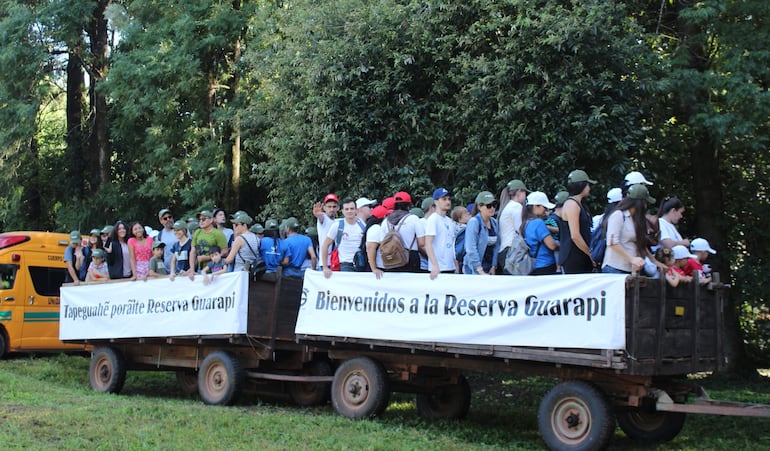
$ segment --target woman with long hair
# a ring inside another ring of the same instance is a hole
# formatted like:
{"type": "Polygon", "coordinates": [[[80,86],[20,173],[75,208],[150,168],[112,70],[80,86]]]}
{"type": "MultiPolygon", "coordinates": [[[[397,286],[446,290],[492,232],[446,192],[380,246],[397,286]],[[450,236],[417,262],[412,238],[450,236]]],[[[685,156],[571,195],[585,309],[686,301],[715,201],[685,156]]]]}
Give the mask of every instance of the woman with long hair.
{"type": "Polygon", "coordinates": [[[477,195],[472,213],[473,217],[467,223],[465,237],[465,255],[463,265],[463,274],[495,274],[496,270],[499,247],[499,229],[497,221],[494,216],[498,204],[493,193],[484,190],[477,195]]]}
{"type": "Polygon", "coordinates": [[[607,221],[606,242],[606,249],[604,259],[602,263],[602,272],[626,274],[641,270],[645,265],[644,257],[649,254],[646,231],[646,213],[649,203],[655,203],[655,199],[649,196],[647,188],[641,183],[630,187],[625,198],[620,201],[615,210],[610,215],[607,221]]]}
{"type": "Polygon", "coordinates": [[[658,212],[658,218],[660,233],[660,245],[668,248],[672,248],[677,245],[681,245],[689,248],[690,240],[682,238],[676,226],[683,216],[685,211],[685,207],[679,198],[675,197],[670,197],[663,200],[658,212]]]}
{"type": "Polygon", "coordinates": [[[579,170],[574,170],[568,176],[567,191],[569,195],[562,208],[562,227],[560,227],[560,259],[559,263],[566,274],[591,273],[595,265],[590,256],[590,229],[592,222],[591,215],[584,201],[590,192],[590,185],[597,183],[588,177],[585,171],[579,170]]]}
{"type": "Polygon", "coordinates": [[[132,274],[131,270],[129,253],[127,241],[128,231],[128,227],[126,223],[119,219],[112,229],[110,237],[103,247],[107,255],[107,260],[110,278],[112,280],[117,279],[130,278],[132,274]]]}
{"type": "Polygon", "coordinates": [[[148,236],[145,227],[138,221],[134,221],[129,228],[131,236],[127,241],[129,252],[130,266],[132,274],[131,280],[138,280],[136,279],[146,280],[149,273],[149,262],[152,257],[152,250],[153,238],[148,236]]]}

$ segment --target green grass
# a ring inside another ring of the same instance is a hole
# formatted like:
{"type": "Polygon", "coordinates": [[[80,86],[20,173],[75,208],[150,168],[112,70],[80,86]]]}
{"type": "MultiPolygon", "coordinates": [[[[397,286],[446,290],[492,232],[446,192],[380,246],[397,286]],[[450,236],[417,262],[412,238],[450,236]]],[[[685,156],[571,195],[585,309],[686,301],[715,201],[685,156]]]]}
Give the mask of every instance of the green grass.
{"type": "MultiPolygon", "coordinates": [[[[426,422],[417,415],[413,395],[394,394],[389,408],[381,418],[370,421],[352,421],[336,415],[330,405],[314,408],[293,407],[283,395],[263,396],[248,394],[234,407],[205,406],[196,395],[185,395],[177,386],[172,372],[129,372],[123,392],[119,395],[100,394],[91,390],[88,384],[88,359],[81,356],[16,356],[0,362],[0,444],[5,449],[264,449],[294,450],[397,449],[402,450],[543,449],[537,427],[537,409],[541,398],[553,383],[553,379],[537,377],[517,379],[504,375],[469,374],[473,397],[469,417],[461,421],[426,422]]],[[[644,446],[628,439],[617,429],[610,449],[731,449],[770,449],[770,419],[689,415],[683,431],[671,443],[644,446]]],[[[706,387],[712,398],[770,404],[770,377],[758,377],[750,380],[701,375],[698,381],[706,387]]]]}

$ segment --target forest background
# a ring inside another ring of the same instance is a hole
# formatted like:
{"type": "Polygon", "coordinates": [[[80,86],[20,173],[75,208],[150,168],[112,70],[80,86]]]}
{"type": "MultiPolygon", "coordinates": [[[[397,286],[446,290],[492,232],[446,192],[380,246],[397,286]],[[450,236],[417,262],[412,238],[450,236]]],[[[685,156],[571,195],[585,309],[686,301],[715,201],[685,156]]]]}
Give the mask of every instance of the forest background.
{"type": "Polygon", "coordinates": [[[210,0],[0,0],[0,229],[87,230],[120,220],[138,219],[157,228],[156,211],[167,206],[182,217],[204,208],[244,209],[260,220],[293,216],[310,225],[312,204],[328,192],[355,198],[363,195],[380,200],[401,189],[422,200],[437,186],[449,187],[458,203],[471,202],[479,190],[499,191],[513,177],[552,196],[564,187],[568,172],[579,167],[601,182],[594,187],[591,200],[594,212],[604,209],[606,190],[621,183],[624,173],[637,169],[656,183],[650,190],[659,200],[676,194],[688,208],[679,230],[687,237],[703,236],[719,251],[712,264],[733,287],[728,314],[733,333],[730,341],[740,366],[766,367],[770,360],[767,325],[770,290],[764,283],[770,269],[770,186],[770,3],[765,0],[336,0],[332,1],[210,0]]]}

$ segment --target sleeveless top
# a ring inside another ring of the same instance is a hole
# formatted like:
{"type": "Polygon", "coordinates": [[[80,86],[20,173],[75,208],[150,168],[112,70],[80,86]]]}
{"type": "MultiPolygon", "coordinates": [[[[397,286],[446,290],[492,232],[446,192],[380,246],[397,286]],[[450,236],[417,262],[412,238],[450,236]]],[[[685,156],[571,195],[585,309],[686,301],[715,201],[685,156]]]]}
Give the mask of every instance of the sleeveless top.
{"type": "MultiPolygon", "coordinates": [[[[568,221],[562,220],[560,231],[560,243],[559,262],[566,274],[587,273],[592,272],[593,268],[590,257],[575,246],[572,240],[568,221]]],[[[571,197],[566,200],[578,203],[580,208],[579,221],[580,234],[586,244],[590,242],[590,227],[592,223],[590,212],[578,201],[571,197]]]]}
{"type": "Polygon", "coordinates": [[[244,233],[235,238],[235,240],[243,239],[247,242],[242,244],[233,262],[234,264],[234,271],[239,271],[247,269],[246,267],[256,260],[255,252],[259,252],[260,244],[257,235],[253,233],[244,233]],[[247,265],[243,265],[245,260],[247,265]]]}

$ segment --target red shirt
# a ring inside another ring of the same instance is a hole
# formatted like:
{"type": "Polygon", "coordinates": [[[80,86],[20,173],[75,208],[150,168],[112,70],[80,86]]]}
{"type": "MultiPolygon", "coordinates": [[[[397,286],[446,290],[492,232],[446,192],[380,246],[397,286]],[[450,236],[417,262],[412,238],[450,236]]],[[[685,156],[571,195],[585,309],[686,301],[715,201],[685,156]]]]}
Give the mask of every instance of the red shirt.
{"type": "Polygon", "coordinates": [[[682,269],[685,275],[692,276],[694,271],[698,271],[703,272],[703,266],[697,259],[689,258],[686,264],[682,269]]]}

